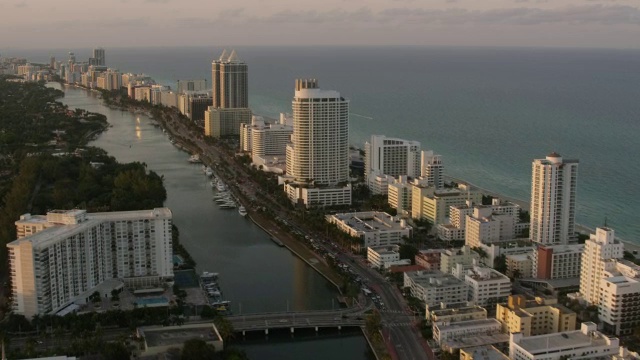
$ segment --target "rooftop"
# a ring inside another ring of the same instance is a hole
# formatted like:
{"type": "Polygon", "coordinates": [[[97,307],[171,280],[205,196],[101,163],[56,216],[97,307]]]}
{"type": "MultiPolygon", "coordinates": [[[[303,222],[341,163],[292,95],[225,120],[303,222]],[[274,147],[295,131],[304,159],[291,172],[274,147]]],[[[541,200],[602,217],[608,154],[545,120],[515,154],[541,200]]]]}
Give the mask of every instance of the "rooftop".
{"type": "Polygon", "coordinates": [[[453,285],[467,285],[463,282],[451,274],[447,274],[437,270],[433,270],[429,271],[426,270],[424,271],[407,272],[404,274],[411,279],[417,284],[425,288],[433,288],[446,286],[453,285]]]}
{"type": "Polygon", "coordinates": [[[504,343],[509,343],[509,336],[508,334],[496,332],[491,334],[460,337],[456,339],[452,340],[444,341],[441,344],[442,347],[446,349],[452,348],[453,349],[469,348],[470,347],[490,345],[504,343]]]}
{"type": "Polygon", "coordinates": [[[456,322],[450,322],[452,323],[447,322],[446,325],[438,325],[439,330],[442,331],[458,329],[471,328],[483,327],[488,326],[496,326],[500,329],[502,325],[500,321],[494,318],[490,319],[481,319],[464,321],[456,322]]]}
{"type": "Polygon", "coordinates": [[[473,359],[484,360],[509,360],[509,357],[501,352],[493,346],[489,345],[483,345],[485,346],[480,346],[462,349],[466,353],[470,355],[473,359]]]}
{"type": "MultiPolygon", "coordinates": [[[[593,347],[606,345],[609,339],[602,334],[596,331],[584,334],[582,330],[575,330],[566,332],[524,337],[520,339],[517,343],[524,350],[534,355],[547,353],[553,351],[558,351],[564,349],[576,349],[584,347],[593,347]]],[[[583,323],[583,326],[588,323],[583,323]]],[[[611,338],[612,340],[617,338],[611,338]]]]}
{"type": "Polygon", "coordinates": [[[398,217],[392,216],[384,212],[371,211],[369,212],[343,213],[332,215],[332,217],[344,223],[353,229],[360,232],[369,232],[411,229],[411,226],[408,225],[398,217]]]}
{"type": "MultiPolygon", "coordinates": [[[[55,241],[61,237],[67,237],[75,234],[89,227],[95,226],[105,221],[120,221],[144,219],[154,219],[156,218],[171,219],[171,210],[167,208],[158,208],[151,210],[125,211],[117,212],[87,213],[87,220],[76,224],[72,224],[62,225],[55,223],[50,227],[39,232],[13,241],[7,245],[19,246],[23,242],[31,242],[34,247],[43,246],[47,245],[51,241],[55,241]]],[[[29,219],[25,219],[24,222],[28,222],[35,218],[37,222],[41,222],[41,216],[33,216],[29,219]]],[[[49,214],[60,214],[60,211],[56,212],[49,212],[49,214]]]]}
{"type": "Polygon", "coordinates": [[[475,305],[471,306],[457,308],[453,308],[435,309],[430,312],[434,316],[442,316],[459,315],[476,313],[480,312],[481,313],[485,313],[487,312],[485,308],[475,305]]]}
{"type": "Polygon", "coordinates": [[[205,342],[218,341],[222,341],[218,332],[213,323],[206,323],[204,324],[198,324],[183,326],[155,327],[147,327],[139,328],[140,335],[144,337],[148,348],[149,347],[168,346],[175,345],[180,348],[187,340],[196,338],[204,340],[205,342]]]}

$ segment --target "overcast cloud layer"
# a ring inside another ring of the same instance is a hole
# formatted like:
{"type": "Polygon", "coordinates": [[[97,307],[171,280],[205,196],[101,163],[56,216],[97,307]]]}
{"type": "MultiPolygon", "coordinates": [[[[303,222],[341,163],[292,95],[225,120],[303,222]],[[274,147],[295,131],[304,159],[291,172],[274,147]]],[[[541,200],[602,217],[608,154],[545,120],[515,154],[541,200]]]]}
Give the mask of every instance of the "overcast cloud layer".
{"type": "Polygon", "coordinates": [[[0,47],[33,47],[152,46],[301,45],[467,45],[605,47],[640,48],[640,0],[370,0],[366,1],[340,0],[237,0],[225,2],[210,0],[1,0],[0,5],[0,47]]]}

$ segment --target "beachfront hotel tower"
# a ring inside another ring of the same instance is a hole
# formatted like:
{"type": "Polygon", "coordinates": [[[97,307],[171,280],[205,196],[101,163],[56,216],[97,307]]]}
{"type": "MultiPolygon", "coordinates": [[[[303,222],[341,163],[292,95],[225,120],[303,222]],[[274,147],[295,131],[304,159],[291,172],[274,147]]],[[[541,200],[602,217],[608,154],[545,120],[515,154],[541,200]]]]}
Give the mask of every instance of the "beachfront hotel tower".
{"type": "Polygon", "coordinates": [[[553,152],[544,159],[537,159],[532,162],[532,181],[530,217],[531,218],[530,239],[540,245],[553,245],[568,244],[575,234],[575,207],[578,166],[578,160],[565,160],[558,154],[553,152]]]}
{"type": "Polygon", "coordinates": [[[293,122],[293,133],[286,151],[286,170],[287,176],[285,190],[292,202],[307,206],[324,205],[343,205],[351,203],[351,188],[349,182],[349,101],[343,98],[338,91],[319,89],[317,79],[297,79],[295,83],[295,94],[292,102],[293,122]]]}
{"type": "Polygon", "coordinates": [[[212,86],[213,108],[248,108],[248,65],[240,59],[234,49],[229,55],[228,56],[225,49],[219,59],[212,62],[212,86]]]}

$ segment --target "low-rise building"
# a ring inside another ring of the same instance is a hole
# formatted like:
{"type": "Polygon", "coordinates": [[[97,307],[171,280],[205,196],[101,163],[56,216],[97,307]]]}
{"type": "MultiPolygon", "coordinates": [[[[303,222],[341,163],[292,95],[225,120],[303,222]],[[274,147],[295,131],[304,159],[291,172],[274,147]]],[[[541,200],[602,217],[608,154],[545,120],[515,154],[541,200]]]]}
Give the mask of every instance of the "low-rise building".
{"type": "Polygon", "coordinates": [[[525,254],[520,254],[506,255],[506,259],[507,271],[506,275],[510,277],[519,278],[531,278],[533,275],[533,260],[531,254],[525,254]]]}
{"type": "Polygon", "coordinates": [[[460,350],[460,360],[510,360],[508,356],[498,350],[495,346],[489,345],[484,345],[486,346],[481,346],[466,348],[460,350]]]}
{"type": "Polygon", "coordinates": [[[581,270],[581,255],[585,244],[571,244],[569,245],[558,245],[540,246],[533,252],[534,258],[533,277],[540,279],[555,279],[576,278],[578,283],[581,270]]]}
{"type": "Polygon", "coordinates": [[[408,225],[405,220],[395,217],[383,212],[371,211],[366,212],[348,213],[343,213],[332,215],[327,215],[327,221],[335,225],[341,230],[354,237],[362,239],[364,247],[388,246],[403,243],[403,237],[411,238],[412,234],[412,227],[408,225]]]}
{"type": "Polygon", "coordinates": [[[392,266],[401,265],[410,265],[411,261],[408,259],[400,259],[399,246],[394,245],[392,246],[385,246],[371,247],[367,248],[367,259],[371,265],[379,269],[387,269],[392,266]]]}
{"type": "Polygon", "coordinates": [[[214,323],[204,323],[202,324],[188,324],[177,326],[155,326],[141,327],[137,329],[137,336],[144,340],[144,349],[141,356],[150,356],[162,354],[173,348],[181,349],[185,342],[192,339],[199,339],[204,341],[208,344],[213,345],[216,351],[222,351],[224,342],[214,323]]]}
{"type": "Polygon", "coordinates": [[[445,322],[452,323],[464,321],[487,319],[487,310],[483,307],[475,305],[466,305],[468,306],[436,308],[426,312],[426,320],[433,322],[445,322]]]}
{"type": "Polygon", "coordinates": [[[570,359],[574,358],[579,359],[598,359],[613,355],[618,354],[620,350],[619,338],[606,336],[597,330],[597,325],[592,322],[587,322],[582,324],[579,330],[525,337],[523,333],[513,333],[510,335],[509,354],[510,359],[517,360],[553,360],[570,359]]]}
{"type": "Polygon", "coordinates": [[[576,313],[562,305],[557,303],[557,299],[553,298],[544,298],[538,297],[534,300],[528,300],[522,295],[511,295],[506,303],[497,304],[496,319],[502,323],[504,331],[508,333],[522,333],[525,337],[576,330],[576,313]]]}
{"type": "Polygon", "coordinates": [[[447,273],[451,273],[453,269],[455,269],[457,264],[461,264],[466,267],[471,267],[474,262],[479,262],[480,258],[480,255],[471,249],[469,246],[466,245],[459,249],[448,249],[443,252],[440,257],[440,271],[447,273]]]}
{"type": "Polygon", "coordinates": [[[471,190],[469,186],[462,184],[456,189],[437,189],[433,187],[425,186],[421,183],[412,185],[412,206],[411,217],[417,219],[426,219],[435,225],[447,223],[451,206],[458,206],[465,205],[468,200],[479,203],[481,200],[481,194],[475,190],[471,190]]]}
{"type": "Polygon", "coordinates": [[[404,287],[409,287],[412,295],[426,303],[429,307],[438,306],[443,303],[455,303],[466,302],[468,299],[468,286],[462,281],[450,274],[446,274],[439,271],[418,271],[414,272],[404,272],[404,287]]]}
{"type": "Polygon", "coordinates": [[[456,277],[464,281],[469,287],[469,301],[479,306],[492,307],[498,302],[506,300],[511,293],[511,280],[503,274],[491,268],[474,265],[469,269],[465,269],[462,264],[457,264],[457,268],[453,272],[456,277]]]}
{"type": "Polygon", "coordinates": [[[480,319],[478,320],[471,320],[452,323],[444,322],[438,322],[433,324],[433,338],[444,350],[448,351],[453,350],[450,346],[442,346],[446,343],[450,344],[455,340],[471,337],[478,335],[485,335],[501,333],[501,323],[495,319],[480,319]]]}
{"type": "Polygon", "coordinates": [[[441,256],[444,251],[443,249],[430,249],[428,250],[420,250],[415,256],[415,264],[423,267],[427,270],[440,270],[441,264],[441,256]]]}

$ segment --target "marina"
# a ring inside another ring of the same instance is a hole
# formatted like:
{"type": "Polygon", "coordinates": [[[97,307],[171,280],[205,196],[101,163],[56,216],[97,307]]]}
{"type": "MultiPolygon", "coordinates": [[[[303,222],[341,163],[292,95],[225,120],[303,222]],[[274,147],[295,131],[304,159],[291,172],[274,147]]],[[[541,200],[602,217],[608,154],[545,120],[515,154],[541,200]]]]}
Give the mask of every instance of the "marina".
{"type": "Polygon", "coordinates": [[[220,285],[218,284],[218,280],[219,274],[203,271],[200,276],[200,284],[201,288],[206,295],[209,305],[213,306],[216,310],[221,311],[229,311],[231,302],[223,299],[223,294],[220,285]]]}

